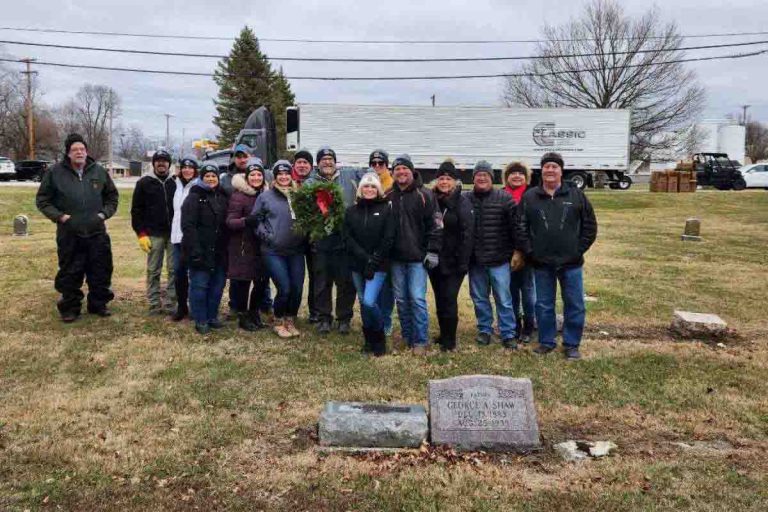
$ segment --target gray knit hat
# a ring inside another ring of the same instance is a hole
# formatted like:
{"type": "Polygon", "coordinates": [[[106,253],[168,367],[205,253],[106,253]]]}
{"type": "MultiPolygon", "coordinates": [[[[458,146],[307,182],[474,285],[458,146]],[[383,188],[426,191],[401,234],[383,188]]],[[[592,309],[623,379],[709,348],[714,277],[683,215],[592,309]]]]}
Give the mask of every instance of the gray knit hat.
{"type": "Polygon", "coordinates": [[[482,172],[489,173],[493,179],[493,168],[490,162],[483,160],[479,160],[475,165],[473,169],[473,178],[478,174],[482,172]]]}

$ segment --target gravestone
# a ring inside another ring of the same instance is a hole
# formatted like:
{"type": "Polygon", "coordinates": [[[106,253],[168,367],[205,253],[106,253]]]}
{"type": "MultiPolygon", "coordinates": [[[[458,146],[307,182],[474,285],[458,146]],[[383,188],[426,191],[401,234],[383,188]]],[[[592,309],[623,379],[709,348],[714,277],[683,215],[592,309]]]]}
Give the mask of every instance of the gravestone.
{"type": "Polygon", "coordinates": [[[530,379],[480,375],[472,375],[440,380],[429,380],[429,408],[431,440],[432,444],[445,444],[464,450],[515,451],[524,452],[540,448],[538,422],[533,400],[533,391],[530,379]]]}
{"type": "Polygon", "coordinates": [[[14,218],[13,225],[13,236],[29,236],[29,220],[27,216],[23,215],[18,215],[14,218]]]}
{"type": "Polygon", "coordinates": [[[672,332],[681,337],[686,338],[702,338],[707,339],[712,338],[716,339],[725,337],[728,332],[728,324],[717,315],[674,310],[673,319],[670,328],[672,332]]]}
{"type": "Polygon", "coordinates": [[[700,220],[696,218],[688,218],[685,224],[684,233],[681,237],[681,241],[701,241],[702,239],[700,235],[700,220]]]}
{"type": "Polygon", "coordinates": [[[326,403],[319,420],[319,444],[325,446],[388,448],[417,448],[426,440],[428,432],[428,422],[425,408],[420,405],[399,405],[375,403],[341,402],[330,401],[326,403]]]}

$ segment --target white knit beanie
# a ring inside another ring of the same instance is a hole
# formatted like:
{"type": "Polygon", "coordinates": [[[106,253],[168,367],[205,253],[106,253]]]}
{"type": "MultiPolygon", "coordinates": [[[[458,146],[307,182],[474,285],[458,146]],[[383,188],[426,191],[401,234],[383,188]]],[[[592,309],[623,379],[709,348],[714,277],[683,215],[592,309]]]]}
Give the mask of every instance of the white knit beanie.
{"type": "Polygon", "coordinates": [[[378,192],[378,197],[380,198],[384,196],[383,188],[379,179],[378,174],[374,170],[369,168],[367,172],[363,176],[360,181],[358,185],[356,197],[359,199],[362,198],[362,188],[367,185],[371,185],[375,186],[378,192]]]}

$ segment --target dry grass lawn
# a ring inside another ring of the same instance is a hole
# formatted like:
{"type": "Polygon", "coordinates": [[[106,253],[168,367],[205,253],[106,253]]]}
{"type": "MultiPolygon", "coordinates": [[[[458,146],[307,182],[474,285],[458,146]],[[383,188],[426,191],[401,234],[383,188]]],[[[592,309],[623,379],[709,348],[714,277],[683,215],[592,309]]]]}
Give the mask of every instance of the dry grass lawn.
{"type": "Polygon", "coordinates": [[[586,291],[599,300],[590,303],[583,361],[568,364],[555,354],[537,359],[527,348],[511,355],[497,344],[483,349],[474,346],[474,318],[465,284],[459,352],[447,356],[433,351],[425,360],[398,353],[374,361],[359,355],[359,335],[317,338],[308,327],[300,339],[284,342],[265,332],[245,335],[231,327],[203,339],[187,323],[180,325],[144,315],[143,260],[129,226],[130,192],[122,191],[119,215],[109,221],[115,259],[113,318],[99,319],[86,315],[73,325],[61,325],[56,316],[54,227],[35,212],[33,189],[0,189],[0,510],[549,510],[623,510],[760,511],[768,509],[768,320],[765,310],[768,286],[768,193],[761,191],[733,193],[713,192],[674,195],[608,191],[591,193],[600,223],[599,240],[587,257],[586,291]],[[323,403],[330,399],[426,403],[427,380],[476,372],[532,378],[545,450],[534,455],[455,454],[435,446],[400,456],[325,455],[316,449],[315,425],[323,403]],[[735,329],[723,348],[672,339],[665,331],[674,308],[718,313],[735,329]],[[573,438],[614,441],[620,446],[614,456],[577,465],[563,463],[552,453],[551,444],[573,438]],[[686,217],[701,217],[704,243],[683,243],[678,240],[686,217]],[[10,237],[11,218],[18,213],[31,214],[33,234],[27,238],[10,237]]]}

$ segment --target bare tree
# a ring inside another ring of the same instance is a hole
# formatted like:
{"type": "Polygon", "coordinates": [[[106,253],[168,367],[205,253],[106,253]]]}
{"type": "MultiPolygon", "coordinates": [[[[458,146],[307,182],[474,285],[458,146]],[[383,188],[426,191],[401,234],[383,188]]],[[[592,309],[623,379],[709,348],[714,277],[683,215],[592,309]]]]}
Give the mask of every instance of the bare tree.
{"type": "Polygon", "coordinates": [[[149,150],[153,148],[152,140],[146,137],[140,128],[136,126],[132,126],[127,129],[121,129],[116,133],[119,133],[118,154],[124,158],[131,160],[142,160],[146,155],[149,150]]]}
{"type": "Polygon", "coordinates": [[[545,26],[543,30],[546,41],[539,44],[536,53],[541,58],[524,65],[520,71],[527,76],[507,77],[503,92],[505,105],[531,107],[612,108],[631,109],[631,155],[633,159],[648,159],[657,151],[671,152],[691,135],[688,129],[702,111],[705,97],[703,88],[697,83],[695,74],[676,61],[685,55],[680,49],[682,40],[674,23],[663,24],[655,9],[636,19],[629,18],[614,0],[594,0],[586,7],[582,16],[560,27],[545,26]]]}
{"type": "Polygon", "coordinates": [[[768,125],[754,121],[749,121],[746,125],[746,154],[753,163],[761,160],[768,159],[768,125]]]}
{"type": "Polygon", "coordinates": [[[74,131],[81,132],[88,144],[89,153],[95,160],[106,158],[108,153],[108,134],[110,113],[116,119],[120,113],[120,99],[117,93],[109,87],[101,85],[86,84],[80,88],[72,101],[66,104],[59,111],[59,122],[63,132],[68,133],[74,131]]]}

